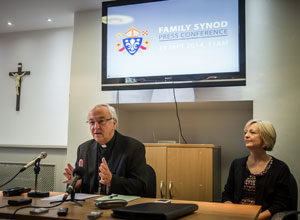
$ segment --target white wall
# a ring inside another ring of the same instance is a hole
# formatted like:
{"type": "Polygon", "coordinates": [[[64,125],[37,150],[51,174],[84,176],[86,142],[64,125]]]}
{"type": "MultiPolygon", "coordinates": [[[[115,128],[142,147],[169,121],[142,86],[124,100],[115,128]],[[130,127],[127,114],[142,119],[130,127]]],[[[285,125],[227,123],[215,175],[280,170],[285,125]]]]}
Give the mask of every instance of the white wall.
{"type": "Polygon", "coordinates": [[[61,192],[64,188],[62,184],[63,178],[61,174],[66,162],[66,149],[68,138],[69,87],[71,55],[73,38],[73,28],[63,28],[59,29],[0,34],[0,126],[0,162],[14,162],[27,163],[44,151],[48,153],[47,158],[40,163],[46,164],[56,164],[55,188],[61,192]],[[9,72],[16,72],[18,62],[23,62],[23,70],[28,70],[31,72],[29,76],[25,76],[22,81],[20,111],[15,111],[16,95],[15,82],[13,78],[9,76],[9,72]]]}
{"type": "Polygon", "coordinates": [[[37,145],[43,145],[66,146],[67,144],[69,100],[69,83],[73,28],[65,28],[63,29],[58,29],[12,33],[0,35],[0,98],[1,102],[0,115],[0,145],[4,146],[37,145]],[[20,61],[23,65],[23,70],[30,71],[30,75],[22,77],[21,92],[20,111],[16,111],[16,91],[14,78],[9,76],[9,72],[17,72],[17,65],[20,61]]]}
{"type": "MultiPolygon", "coordinates": [[[[298,12],[300,2],[296,0],[246,0],[246,44],[247,54],[246,58],[247,70],[247,86],[241,87],[206,88],[184,89],[176,89],[180,102],[192,100],[196,102],[211,101],[228,101],[253,100],[253,117],[272,121],[277,129],[278,133],[278,139],[274,150],[271,154],[286,162],[300,183],[300,167],[297,162],[300,151],[297,138],[300,125],[297,121],[300,104],[299,98],[300,90],[298,85],[300,80],[299,71],[299,31],[300,16],[298,12]]],[[[96,103],[103,102],[116,103],[116,92],[100,92],[100,43],[101,35],[99,10],[98,11],[80,12],[75,15],[74,40],[74,47],[72,59],[71,87],[69,129],[69,144],[67,160],[74,162],[76,155],[76,149],[79,144],[90,137],[88,129],[84,124],[88,109],[96,103]]],[[[120,103],[131,103],[166,102],[173,101],[171,90],[146,90],[144,91],[120,91],[120,103]],[[161,98],[156,98],[162,93],[161,98]]],[[[222,157],[223,163],[228,166],[222,168],[222,176],[227,174],[229,163],[237,156],[233,153],[232,157],[222,157]]],[[[240,152],[244,146],[228,146],[230,152],[240,152]]],[[[225,123],[219,126],[226,126],[225,123]]]]}

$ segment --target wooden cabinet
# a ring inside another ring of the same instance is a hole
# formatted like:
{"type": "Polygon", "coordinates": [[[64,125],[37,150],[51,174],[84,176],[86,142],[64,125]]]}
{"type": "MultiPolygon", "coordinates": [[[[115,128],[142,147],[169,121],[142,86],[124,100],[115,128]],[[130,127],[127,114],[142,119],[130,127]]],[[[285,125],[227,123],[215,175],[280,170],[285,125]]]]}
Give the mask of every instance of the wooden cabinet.
{"type": "Polygon", "coordinates": [[[146,157],[147,163],[153,167],[156,173],[157,185],[157,197],[183,200],[206,201],[219,201],[221,196],[220,181],[220,152],[221,148],[213,145],[189,144],[156,144],[146,143],[146,157]]]}

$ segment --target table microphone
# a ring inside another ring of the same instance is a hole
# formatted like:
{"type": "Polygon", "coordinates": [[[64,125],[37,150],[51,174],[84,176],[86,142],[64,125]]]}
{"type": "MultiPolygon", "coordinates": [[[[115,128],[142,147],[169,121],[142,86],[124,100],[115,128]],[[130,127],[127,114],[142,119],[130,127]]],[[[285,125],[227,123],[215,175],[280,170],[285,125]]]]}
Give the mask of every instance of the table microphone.
{"type": "Polygon", "coordinates": [[[74,190],[76,184],[79,179],[81,179],[84,174],[84,168],[82,167],[78,167],[74,169],[73,174],[74,177],[72,181],[67,188],[67,189],[63,197],[63,200],[66,200],[68,196],[69,195],[73,192],[74,192],[75,188],[74,190]]]}
{"type": "Polygon", "coordinates": [[[41,152],[41,154],[37,157],[35,158],[24,166],[19,172],[23,172],[25,170],[29,167],[36,163],[36,161],[46,158],[47,154],[46,152],[41,152]]]}

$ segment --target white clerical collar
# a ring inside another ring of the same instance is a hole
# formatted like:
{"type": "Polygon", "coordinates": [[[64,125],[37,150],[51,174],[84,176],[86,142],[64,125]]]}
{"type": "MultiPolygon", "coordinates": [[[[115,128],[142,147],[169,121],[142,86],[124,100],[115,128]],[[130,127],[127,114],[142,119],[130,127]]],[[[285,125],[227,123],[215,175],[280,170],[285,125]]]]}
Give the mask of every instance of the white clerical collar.
{"type": "Polygon", "coordinates": [[[107,145],[101,145],[102,148],[107,148],[107,145]]]}

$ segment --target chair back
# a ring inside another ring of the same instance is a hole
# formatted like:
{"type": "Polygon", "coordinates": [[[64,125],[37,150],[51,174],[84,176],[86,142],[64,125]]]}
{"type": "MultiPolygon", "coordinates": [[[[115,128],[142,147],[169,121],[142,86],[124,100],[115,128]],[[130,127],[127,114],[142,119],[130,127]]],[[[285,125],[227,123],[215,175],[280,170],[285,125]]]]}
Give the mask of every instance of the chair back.
{"type": "Polygon", "coordinates": [[[290,183],[289,187],[291,198],[290,206],[288,211],[284,211],[276,213],[271,219],[272,220],[298,220],[298,216],[300,213],[298,210],[297,212],[298,194],[298,190],[297,183],[292,173],[290,173],[290,183]]]}
{"type": "Polygon", "coordinates": [[[146,190],[147,191],[144,197],[152,198],[156,198],[156,174],[154,170],[150,165],[146,164],[146,173],[147,177],[146,190]]]}
{"type": "Polygon", "coordinates": [[[291,202],[291,210],[297,210],[298,206],[298,190],[297,183],[292,173],[291,172],[290,179],[290,186],[291,202]]]}
{"type": "Polygon", "coordinates": [[[297,183],[292,173],[290,175],[290,192],[291,198],[290,211],[287,211],[283,217],[282,220],[298,220],[298,218],[299,212],[297,212],[298,200],[298,190],[297,183]]]}

